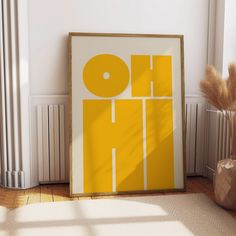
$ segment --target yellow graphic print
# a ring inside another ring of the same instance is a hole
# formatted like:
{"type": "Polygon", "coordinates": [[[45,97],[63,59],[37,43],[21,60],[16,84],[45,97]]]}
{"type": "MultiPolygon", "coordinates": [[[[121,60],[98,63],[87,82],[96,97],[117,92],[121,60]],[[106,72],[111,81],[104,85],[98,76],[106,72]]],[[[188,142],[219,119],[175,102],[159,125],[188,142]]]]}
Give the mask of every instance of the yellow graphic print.
{"type": "Polygon", "coordinates": [[[144,97],[157,96],[172,96],[172,65],[170,56],[153,56],[152,59],[153,68],[151,70],[151,63],[150,56],[144,55],[133,55],[131,58],[132,82],[132,96],[144,97]],[[153,84],[153,96],[151,93],[151,81],[153,84]]]}
{"type": "Polygon", "coordinates": [[[173,118],[172,99],[168,99],[164,100],[146,100],[146,118],[147,149],[147,185],[148,189],[170,189],[174,188],[174,171],[173,136],[173,118]]]}
{"type": "Polygon", "coordinates": [[[112,97],[117,95],[121,93],[125,89],[128,84],[129,80],[129,72],[128,68],[124,62],[118,57],[113,55],[107,54],[102,54],[96,56],[89,60],[89,61],[85,66],[83,72],[83,77],[84,83],[90,92],[98,96],[103,97],[112,97]],[[105,77],[107,74],[107,78],[105,77]]]}
{"type": "Polygon", "coordinates": [[[143,150],[142,145],[143,141],[142,132],[142,102],[139,100],[119,100],[115,101],[115,122],[112,122],[111,101],[107,100],[84,100],[83,105],[83,111],[84,121],[83,125],[84,133],[84,193],[97,192],[112,192],[112,148],[116,148],[116,190],[120,191],[139,190],[144,188],[143,163],[143,150]]]}
{"type": "Polygon", "coordinates": [[[174,188],[174,162],[173,119],[172,92],[172,61],[171,56],[165,56],[131,55],[131,68],[130,72],[125,62],[120,58],[114,55],[108,54],[102,54],[94,57],[88,61],[83,70],[83,80],[86,87],[91,93],[99,97],[96,99],[83,99],[83,137],[84,193],[97,193],[117,191],[132,191],[166,189],[174,188]],[[131,98],[115,99],[113,98],[127,89],[129,82],[129,77],[131,77],[131,98]]]}

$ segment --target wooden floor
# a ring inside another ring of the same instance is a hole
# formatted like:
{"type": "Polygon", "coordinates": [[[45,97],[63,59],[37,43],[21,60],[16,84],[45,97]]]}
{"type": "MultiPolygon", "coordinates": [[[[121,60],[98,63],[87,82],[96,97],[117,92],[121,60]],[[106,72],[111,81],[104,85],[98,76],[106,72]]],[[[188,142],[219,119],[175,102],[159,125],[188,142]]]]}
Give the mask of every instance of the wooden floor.
{"type": "MultiPolygon", "coordinates": [[[[11,209],[15,208],[29,204],[43,202],[69,201],[74,200],[79,200],[79,198],[69,198],[69,184],[54,184],[52,185],[43,185],[33,188],[25,190],[15,190],[0,188],[0,205],[11,209]]],[[[214,201],[214,196],[212,183],[208,179],[200,177],[189,177],[187,180],[187,193],[203,193],[205,194],[214,201]]],[[[236,211],[230,211],[226,211],[236,219],[236,211]]],[[[163,195],[163,193],[158,193],[157,195],[163,195]]],[[[170,194],[180,194],[175,192],[170,194]]],[[[171,193],[165,193],[166,195],[171,193]]],[[[92,199],[94,198],[96,197],[92,197],[92,199]]]]}

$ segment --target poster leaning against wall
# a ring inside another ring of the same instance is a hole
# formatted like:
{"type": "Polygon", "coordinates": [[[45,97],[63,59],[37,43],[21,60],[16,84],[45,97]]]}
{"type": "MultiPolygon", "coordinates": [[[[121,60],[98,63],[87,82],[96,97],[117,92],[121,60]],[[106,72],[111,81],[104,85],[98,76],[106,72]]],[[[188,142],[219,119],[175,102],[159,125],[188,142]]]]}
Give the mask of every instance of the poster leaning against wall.
{"type": "Polygon", "coordinates": [[[72,196],[109,195],[113,194],[184,190],[185,184],[184,92],[183,39],[182,35],[154,35],[69,33],[70,98],[70,176],[70,191],[72,196]]]}

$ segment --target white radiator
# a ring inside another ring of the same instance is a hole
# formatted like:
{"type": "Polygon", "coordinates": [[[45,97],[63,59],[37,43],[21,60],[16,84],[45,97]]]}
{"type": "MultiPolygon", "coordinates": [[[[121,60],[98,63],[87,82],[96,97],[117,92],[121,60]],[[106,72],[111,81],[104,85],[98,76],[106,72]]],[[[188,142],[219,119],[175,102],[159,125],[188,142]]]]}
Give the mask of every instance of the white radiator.
{"type": "Polygon", "coordinates": [[[39,174],[39,181],[56,181],[65,180],[65,138],[64,134],[65,124],[64,118],[65,114],[65,110],[64,105],[37,105],[37,126],[38,148],[38,152],[39,174]]]}
{"type": "MultiPolygon", "coordinates": [[[[32,123],[31,128],[32,144],[32,153],[38,160],[38,164],[39,182],[42,183],[68,181],[69,164],[68,141],[68,96],[34,96],[32,99],[32,123]]],[[[186,99],[186,125],[187,129],[186,134],[186,148],[187,170],[187,175],[204,175],[204,161],[206,158],[205,146],[206,130],[206,107],[202,98],[188,96],[186,99]]]]}
{"type": "Polygon", "coordinates": [[[230,156],[230,150],[231,148],[229,124],[228,123],[225,115],[218,111],[217,114],[217,120],[218,126],[217,124],[218,130],[218,134],[217,147],[218,145],[217,152],[217,161],[220,160],[224,159],[230,156]]]}
{"type": "Polygon", "coordinates": [[[188,96],[186,99],[185,113],[186,129],[186,171],[188,175],[204,175],[205,168],[204,167],[204,162],[206,158],[206,153],[205,149],[207,129],[206,128],[206,105],[203,99],[198,97],[194,97],[188,96]]]}
{"type": "Polygon", "coordinates": [[[53,97],[40,97],[38,98],[33,98],[32,111],[32,130],[31,134],[33,142],[32,149],[32,154],[37,156],[38,162],[38,178],[40,183],[57,182],[64,182],[68,181],[68,167],[69,163],[68,146],[68,121],[67,116],[68,112],[67,107],[67,103],[66,99],[60,97],[56,99],[53,97]]]}
{"type": "Polygon", "coordinates": [[[209,126],[208,129],[208,152],[206,165],[207,171],[207,175],[212,178],[212,174],[213,174],[216,167],[218,161],[226,158],[230,156],[230,148],[231,150],[230,143],[230,139],[229,126],[225,115],[222,113],[218,111],[207,109],[208,116],[207,116],[209,120],[208,121],[209,126]]]}
{"type": "Polygon", "coordinates": [[[19,50],[18,23],[17,22],[17,6],[13,1],[9,6],[9,1],[4,0],[0,0],[0,184],[6,187],[21,188],[25,188],[25,177],[22,150],[22,135],[21,131],[22,123],[21,125],[20,84],[21,80],[20,79],[19,50]]]}

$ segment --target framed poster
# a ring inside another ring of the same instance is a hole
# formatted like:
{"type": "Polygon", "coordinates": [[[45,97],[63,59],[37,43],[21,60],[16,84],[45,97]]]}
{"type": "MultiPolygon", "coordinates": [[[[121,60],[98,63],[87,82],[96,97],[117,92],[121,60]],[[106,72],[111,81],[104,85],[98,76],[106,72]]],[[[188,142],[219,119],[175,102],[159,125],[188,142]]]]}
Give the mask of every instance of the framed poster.
{"type": "Polygon", "coordinates": [[[70,69],[70,100],[71,121],[70,134],[70,168],[71,176],[70,185],[71,195],[78,196],[105,195],[128,193],[185,190],[185,183],[184,92],[183,35],[149,35],[115,34],[69,33],[70,46],[69,51],[70,59],[69,63],[70,69]]]}

